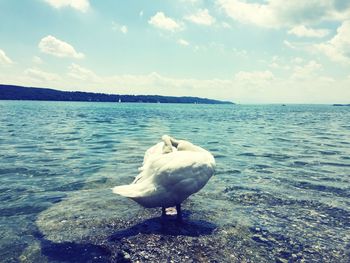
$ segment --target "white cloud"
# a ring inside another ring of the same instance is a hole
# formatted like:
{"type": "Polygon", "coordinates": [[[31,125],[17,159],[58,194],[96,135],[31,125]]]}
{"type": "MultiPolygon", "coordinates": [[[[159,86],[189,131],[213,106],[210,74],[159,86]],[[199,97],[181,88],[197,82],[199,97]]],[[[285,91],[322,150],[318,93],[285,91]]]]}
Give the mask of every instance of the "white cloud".
{"type": "MultiPolygon", "coordinates": [[[[270,68],[281,70],[284,70],[283,74],[292,74],[297,67],[297,66],[302,67],[303,67],[307,64],[305,60],[304,59],[300,57],[296,57],[288,58],[281,56],[273,56],[269,65],[270,68]]],[[[311,64],[315,61],[310,61],[308,62],[312,62],[311,64]]],[[[315,62],[317,65],[318,63],[315,62]]]]}
{"type": "Polygon", "coordinates": [[[181,29],[181,25],[171,18],[166,16],[163,12],[157,12],[153,17],[152,16],[148,22],[148,23],[155,27],[165,30],[172,31],[176,31],[181,29]]]}
{"type": "Polygon", "coordinates": [[[55,8],[59,9],[60,8],[66,7],[70,7],[74,9],[78,10],[82,12],[86,12],[89,9],[90,5],[89,0],[43,0],[55,8]]]}
{"type": "Polygon", "coordinates": [[[332,60],[334,61],[345,62],[350,62],[350,20],[343,22],[341,26],[337,29],[337,33],[333,38],[326,42],[324,43],[314,45],[316,49],[322,52],[332,60]]]}
{"type": "Polygon", "coordinates": [[[284,59],[280,58],[281,57],[274,56],[272,59],[271,63],[269,65],[270,68],[284,70],[289,70],[290,68],[291,67],[287,64],[289,63],[285,63],[284,59]]]}
{"type": "Polygon", "coordinates": [[[284,40],[283,43],[288,48],[300,51],[304,51],[313,54],[315,54],[315,50],[316,50],[314,45],[313,42],[307,42],[301,41],[303,42],[297,42],[295,41],[291,42],[287,40],[284,40]]]}
{"type": "Polygon", "coordinates": [[[100,82],[101,80],[94,72],[79,65],[74,63],[72,63],[69,67],[69,71],[68,75],[73,78],[85,81],[89,81],[100,82]]]}
{"type": "Polygon", "coordinates": [[[144,11],[142,9],[139,13],[139,17],[143,17],[144,13],[144,11]]]}
{"type": "Polygon", "coordinates": [[[330,0],[309,0],[311,1],[299,0],[288,1],[282,0],[267,0],[262,3],[253,3],[240,0],[217,0],[216,3],[229,17],[240,22],[245,23],[252,24],[263,27],[274,28],[289,27],[302,24],[316,24],[323,21],[342,21],[350,16],[350,1],[330,0]]]}
{"type": "Polygon", "coordinates": [[[296,57],[292,59],[291,62],[295,64],[299,64],[303,62],[304,60],[305,59],[298,57],[296,57]]]}
{"type": "Polygon", "coordinates": [[[267,70],[265,71],[241,71],[235,74],[234,79],[237,81],[251,83],[255,83],[262,84],[266,82],[270,81],[274,79],[274,77],[273,73],[267,70]]]}
{"type": "Polygon", "coordinates": [[[129,31],[128,30],[127,26],[123,25],[122,27],[121,25],[121,32],[125,34],[129,31]]]}
{"type": "Polygon", "coordinates": [[[243,23],[250,23],[258,25],[270,27],[274,27],[277,23],[273,10],[272,10],[265,4],[248,3],[237,0],[218,0],[217,3],[221,9],[223,9],[228,16],[243,23]]]}
{"type": "Polygon", "coordinates": [[[293,72],[291,78],[294,79],[308,79],[316,77],[321,69],[322,69],[322,65],[319,63],[313,60],[312,60],[307,63],[308,64],[300,65],[296,65],[293,70],[293,72]]]}
{"type": "Polygon", "coordinates": [[[0,64],[6,65],[13,64],[13,62],[6,54],[1,48],[0,51],[0,64]]]}
{"type": "Polygon", "coordinates": [[[287,40],[284,40],[283,42],[285,46],[286,46],[291,49],[297,49],[297,46],[296,48],[295,44],[292,43],[287,40]]]}
{"type": "Polygon", "coordinates": [[[241,49],[233,48],[232,51],[234,55],[242,58],[246,58],[248,55],[248,54],[247,50],[243,49],[241,49]]]}
{"type": "Polygon", "coordinates": [[[57,74],[53,73],[46,72],[36,68],[29,68],[24,71],[24,74],[31,78],[32,80],[42,82],[47,82],[59,80],[60,78],[57,74]]]}
{"type": "Polygon", "coordinates": [[[323,29],[317,29],[309,28],[303,25],[298,25],[289,30],[288,33],[299,37],[310,37],[321,38],[326,36],[329,34],[329,30],[323,29]]]}
{"type": "Polygon", "coordinates": [[[35,56],[32,58],[32,62],[36,64],[42,64],[43,62],[41,58],[37,56],[35,56]]]}
{"type": "Polygon", "coordinates": [[[178,0],[182,3],[184,3],[193,5],[197,5],[201,3],[203,1],[201,0],[178,0]]]}
{"type": "Polygon", "coordinates": [[[58,57],[66,57],[79,58],[83,58],[85,54],[77,52],[73,46],[69,44],[50,35],[47,36],[43,38],[42,38],[38,46],[40,50],[44,53],[52,55],[58,57]]]}
{"type": "Polygon", "coordinates": [[[200,9],[195,13],[191,15],[185,17],[185,19],[192,22],[196,24],[209,26],[215,23],[215,18],[210,15],[208,9],[200,9]]]}
{"type": "Polygon", "coordinates": [[[180,39],[176,42],[180,45],[185,46],[189,46],[190,45],[189,42],[183,39],[180,39]]]}
{"type": "Polygon", "coordinates": [[[230,29],[231,27],[231,25],[230,24],[226,22],[222,22],[221,24],[223,28],[230,29]]]}
{"type": "Polygon", "coordinates": [[[126,34],[128,31],[128,29],[126,25],[120,25],[117,23],[113,21],[112,24],[112,29],[115,31],[119,31],[123,33],[124,34],[126,34]]]}
{"type": "Polygon", "coordinates": [[[277,69],[282,67],[276,62],[272,62],[269,66],[269,67],[277,69]]]}

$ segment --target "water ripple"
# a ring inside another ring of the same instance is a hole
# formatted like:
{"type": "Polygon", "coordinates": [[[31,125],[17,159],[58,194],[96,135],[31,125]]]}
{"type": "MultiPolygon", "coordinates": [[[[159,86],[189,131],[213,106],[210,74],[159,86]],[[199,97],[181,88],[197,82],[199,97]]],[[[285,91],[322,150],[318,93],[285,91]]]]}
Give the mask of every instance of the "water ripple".
{"type": "MultiPolygon", "coordinates": [[[[211,234],[232,251],[237,251],[237,247],[245,247],[241,255],[242,262],[250,262],[252,257],[258,262],[346,262],[347,245],[350,241],[350,180],[349,176],[350,158],[350,110],[344,107],[293,105],[282,107],[275,105],[250,106],[214,105],[178,105],[102,103],[30,102],[0,102],[0,179],[0,222],[1,226],[0,257],[6,257],[8,262],[17,262],[22,255],[33,255],[38,263],[42,261],[40,250],[51,256],[55,250],[61,251],[63,244],[70,246],[74,243],[79,251],[86,248],[99,255],[99,246],[83,246],[84,238],[92,239],[105,231],[118,220],[136,220],[139,207],[130,200],[113,195],[110,190],[112,186],[131,182],[137,174],[145,150],[160,139],[163,134],[170,134],[175,137],[190,140],[212,151],[217,161],[217,172],[204,189],[192,197],[184,205],[184,209],[193,211],[192,217],[204,218],[213,222],[223,230],[211,234]],[[47,239],[43,240],[40,230],[44,232],[47,239]]],[[[148,212],[154,217],[157,212],[148,212]]]]}

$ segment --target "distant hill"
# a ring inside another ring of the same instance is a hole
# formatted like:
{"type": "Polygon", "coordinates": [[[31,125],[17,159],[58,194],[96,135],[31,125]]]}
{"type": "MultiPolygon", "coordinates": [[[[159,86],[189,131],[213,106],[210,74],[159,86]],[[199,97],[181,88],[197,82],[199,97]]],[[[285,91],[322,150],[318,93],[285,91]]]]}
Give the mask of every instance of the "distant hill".
{"type": "Polygon", "coordinates": [[[71,91],[63,91],[45,88],[38,88],[9,85],[0,84],[0,100],[30,100],[53,101],[81,101],[104,102],[129,102],[152,103],[175,103],[220,104],[235,104],[231,102],[215,100],[205,98],[191,97],[176,97],[170,96],[148,95],[123,95],[109,94],[85,92],[71,91]]]}
{"type": "Polygon", "coordinates": [[[333,106],[350,106],[350,104],[333,104],[333,106]]]}

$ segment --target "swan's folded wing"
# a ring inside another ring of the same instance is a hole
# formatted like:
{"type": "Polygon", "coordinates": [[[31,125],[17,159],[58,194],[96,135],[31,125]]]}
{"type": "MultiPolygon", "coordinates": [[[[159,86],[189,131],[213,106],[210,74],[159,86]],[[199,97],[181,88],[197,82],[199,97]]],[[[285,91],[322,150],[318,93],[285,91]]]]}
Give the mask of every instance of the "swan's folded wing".
{"type": "Polygon", "coordinates": [[[133,184],[142,182],[143,181],[154,175],[164,163],[168,162],[169,160],[169,154],[171,154],[177,151],[177,150],[174,146],[171,153],[163,153],[162,151],[164,144],[163,142],[160,142],[147,150],[145,154],[143,165],[138,169],[140,173],[139,174],[139,175],[134,178],[133,184]],[[158,160],[164,160],[162,161],[158,162],[160,161],[158,160]]]}
{"type": "Polygon", "coordinates": [[[129,185],[119,186],[113,188],[113,192],[130,198],[146,207],[167,206],[172,206],[180,203],[192,194],[200,190],[207,182],[214,173],[215,162],[213,158],[210,154],[186,151],[181,151],[162,155],[149,161],[147,168],[142,171],[135,182],[129,185]]]}
{"type": "Polygon", "coordinates": [[[152,176],[152,180],[154,184],[167,189],[177,190],[191,194],[201,189],[207,182],[214,173],[215,163],[206,155],[202,153],[181,151],[183,152],[175,152],[158,159],[152,166],[153,175],[152,176]]]}
{"type": "Polygon", "coordinates": [[[143,164],[145,164],[149,158],[153,156],[162,154],[162,150],[164,143],[162,142],[160,142],[147,149],[144,156],[143,164]]]}
{"type": "MultiPolygon", "coordinates": [[[[159,142],[148,149],[146,150],[143,161],[142,167],[138,168],[141,172],[145,167],[149,161],[160,156],[161,155],[166,154],[168,153],[164,153],[164,142],[159,142]]],[[[178,150],[174,147],[172,147],[171,151],[176,151],[178,150]]]]}

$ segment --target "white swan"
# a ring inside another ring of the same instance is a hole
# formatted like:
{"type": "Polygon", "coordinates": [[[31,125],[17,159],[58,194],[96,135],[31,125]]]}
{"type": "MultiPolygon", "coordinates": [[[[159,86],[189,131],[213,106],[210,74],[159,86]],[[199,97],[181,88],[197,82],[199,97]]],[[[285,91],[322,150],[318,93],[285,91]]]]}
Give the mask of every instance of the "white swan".
{"type": "Polygon", "coordinates": [[[146,208],[157,207],[162,207],[162,216],[166,215],[165,208],[176,206],[178,219],[182,220],[181,207],[181,203],[192,194],[198,192],[208,181],[214,172],[215,166],[215,160],[211,153],[202,148],[184,140],[177,140],[169,136],[164,135],[161,142],[153,146],[147,150],[144,157],[143,166],[139,168],[140,173],[131,184],[127,185],[117,186],[112,189],[114,193],[130,198],[146,208]]]}

